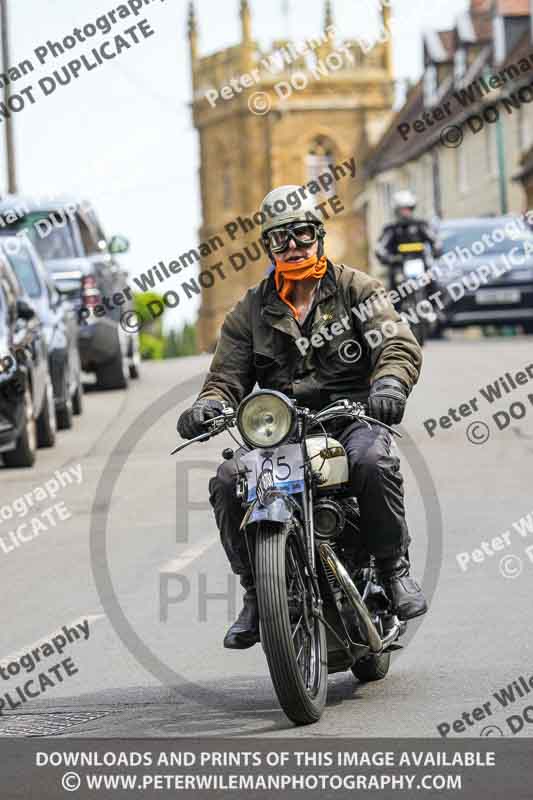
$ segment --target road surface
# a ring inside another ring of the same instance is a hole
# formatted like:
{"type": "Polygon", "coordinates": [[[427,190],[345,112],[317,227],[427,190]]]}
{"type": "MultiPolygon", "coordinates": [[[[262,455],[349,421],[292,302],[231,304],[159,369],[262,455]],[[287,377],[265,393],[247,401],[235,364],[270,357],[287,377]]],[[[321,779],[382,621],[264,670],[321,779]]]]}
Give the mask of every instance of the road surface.
{"type": "MultiPolygon", "coordinates": [[[[55,450],[41,450],[34,470],[0,470],[0,564],[4,602],[0,654],[0,709],[0,735],[121,736],[173,737],[178,736],[439,736],[439,729],[454,736],[479,735],[490,725],[511,736],[507,716],[518,714],[529,702],[525,689],[506,705],[493,695],[522,676],[526,684],[533,672],[531,648],[531,583],[533,575],[532,475],[533,439],[533,379],[513,379],[533,362],[531,337],[471,340],[460,338],[427,345],[423,378],[410,399],[401,448],[406,479],[408,519],[413,540],[411,559],[431,598],[430,614],[411,625],[406,647],[395,655],[388,678],[361,686],[349,672],[330,677],[327,709],[320,723],[303,729],[294,727],[279,709],[260,645],[241,653],[221,648],[225,630],[240,608],[241,589],[229,571],[207,503],[207,484],[229,435],[170,458],[177,416],[194,397],[209,361],[203,356],[143,365],[143,377],[126,392],[88,392],[85,412],[71,432],[61,433],[55,450]],[[24,703],[16,689],[53,666],[36,697],[24,703]],[[491,403],[479,392],[502,377],[510,390],[491,403]],[[494,412],[508,410],[512,402],[515,416],[499,431],[494,412]],[[25,522],[20,538],[8,535],[25,522]],[[30,538],[32,523],[39,533],[30,538]],[[516,389],[504,377],[509,372],[516,389]]],[[[531,735],[532,725],[526,722],[516,735],[531,735]]]]}

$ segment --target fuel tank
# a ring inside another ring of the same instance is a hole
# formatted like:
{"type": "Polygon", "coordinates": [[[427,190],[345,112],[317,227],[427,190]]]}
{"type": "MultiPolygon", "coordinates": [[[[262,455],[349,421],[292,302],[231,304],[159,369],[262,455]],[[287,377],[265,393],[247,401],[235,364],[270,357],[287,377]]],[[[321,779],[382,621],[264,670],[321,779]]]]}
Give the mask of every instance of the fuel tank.
{"type": "Polygon", "coordinates": [[[333,436],[318,435],[305,438],[308,457],[312,459],[312,465],[313,471],[321,475],[320,488],[336,487],[347,482],[349,478],[348,460],[344,447],[333,436]]]}

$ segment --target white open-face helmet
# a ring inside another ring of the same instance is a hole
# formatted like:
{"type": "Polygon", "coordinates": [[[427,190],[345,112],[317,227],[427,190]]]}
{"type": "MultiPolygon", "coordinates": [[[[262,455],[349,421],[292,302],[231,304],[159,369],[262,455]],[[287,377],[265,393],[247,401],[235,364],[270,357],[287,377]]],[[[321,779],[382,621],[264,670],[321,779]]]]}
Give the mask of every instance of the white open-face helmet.
{"type": "MultiPolygon", "coordinates": [[[[277,236],[275,229],[296,226],[296,236],[300,231],[302,247],[307,241],[311,244],[318,239],[320,253],[323,249],[322,241],[325,235],[325,229],[316,209],[317,201],[302,191],[302,187],[297,185],[284,185],[269,192],[261,203],[263,240],[271,253],[279,251],[284,249],[282,245],[275,247],[274,242],[277,236]]],[[[282,242],[284,231],[280,229],[279,233],[282,242]]]]}
{"type": "Polygon", "coordinates": [[[414,194],[409,190],[402,190],[395,193],[393,197],[393,207],[395,212],[402,208],[410,208],[414,210],[417,204],[417,200],[414,194]]]}
{"type": "Polygon", "coordinates": [[[262,227],[263,234],[276,227],[296,222],[314,221],[319,225],[321,221],[317,214],[314,200],[306,195],[303,199],[301,193],[302,187],[297,185],[284,185],[270,191],[263,200],[261,206],[261,211],[264,216],[262,227]]]}

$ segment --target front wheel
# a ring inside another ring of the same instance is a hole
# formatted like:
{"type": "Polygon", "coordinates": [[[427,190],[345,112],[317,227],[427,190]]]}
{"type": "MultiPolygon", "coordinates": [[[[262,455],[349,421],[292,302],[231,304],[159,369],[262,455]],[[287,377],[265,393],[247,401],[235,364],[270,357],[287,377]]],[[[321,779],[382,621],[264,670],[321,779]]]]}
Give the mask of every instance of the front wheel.
{"type": "Polygon", "coordinates": [[[34,416],[34,407],[30,387],[26,385],[24,396],[24,425],[18,438],[14,449],[3,454],[4,462],[7,467],[32,467],[35,462],[37,447],[37,441],[36,422],[34,416]]]}
{"type": "Polygon", "coordinates": [[[327,690],[327,653],[325,627],[319,616],[318,598],[306,565],[299,524],[294,521],[283,525],[265,522],[258,525],[255,558],[261,640],[278,700],[287,716],[297,724],[308,724],[318,721],[325,705],[327,690]]]}

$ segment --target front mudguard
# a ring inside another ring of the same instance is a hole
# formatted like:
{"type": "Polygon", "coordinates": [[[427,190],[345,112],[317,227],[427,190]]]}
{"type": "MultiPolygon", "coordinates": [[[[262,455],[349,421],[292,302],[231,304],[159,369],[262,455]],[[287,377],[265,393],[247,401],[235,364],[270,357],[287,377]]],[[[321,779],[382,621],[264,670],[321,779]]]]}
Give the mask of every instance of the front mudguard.
{"type": "Polygon", "coordinates": [[[289,521],[294,517],[295,509],[294,501],[287,495],[283,494],[279,494],[269,505],[262,505],[256,498],[247,510],[240,527],[241,531],[251,524],[263,521],[270,521],[284,523],[289,521]]]}

